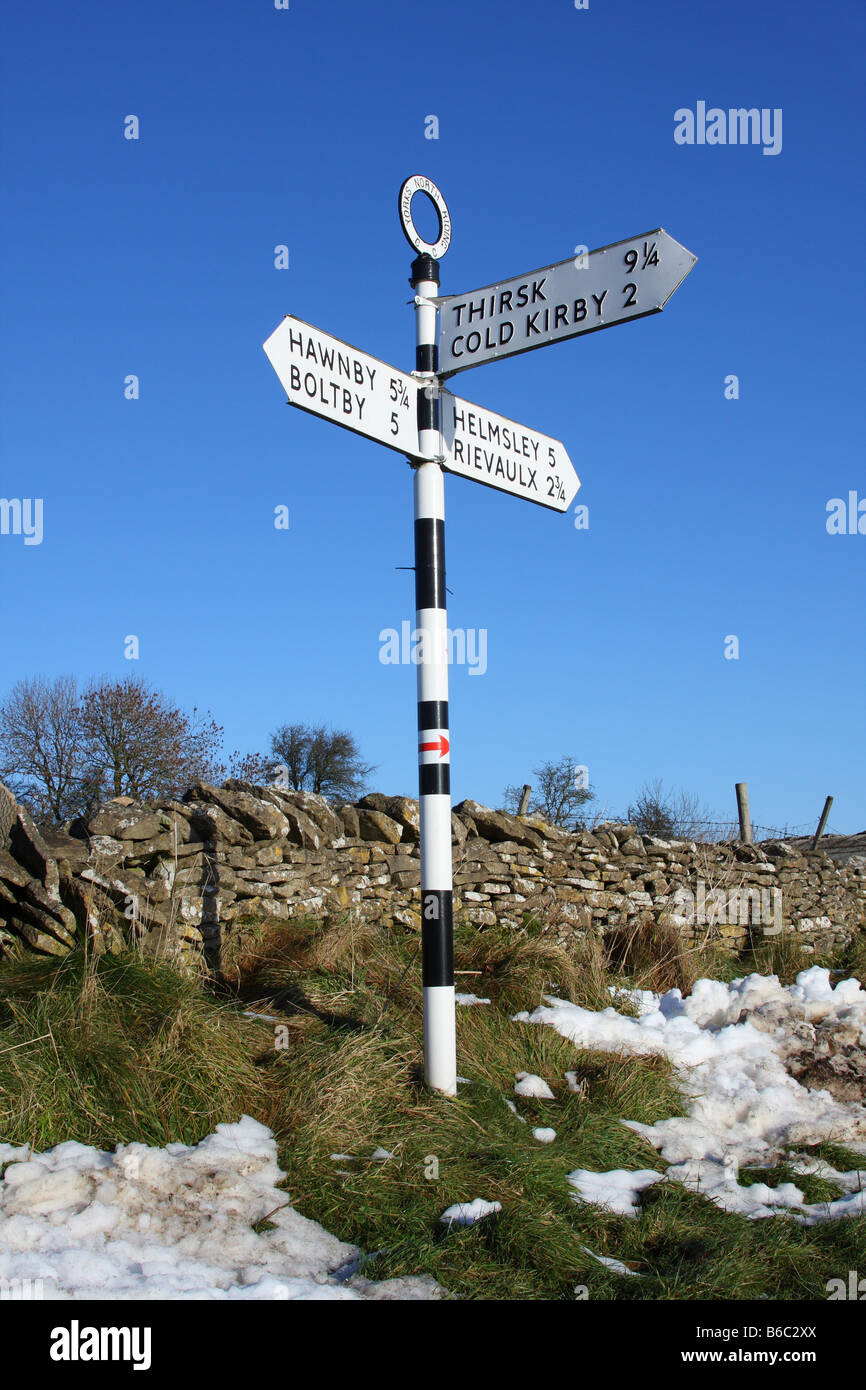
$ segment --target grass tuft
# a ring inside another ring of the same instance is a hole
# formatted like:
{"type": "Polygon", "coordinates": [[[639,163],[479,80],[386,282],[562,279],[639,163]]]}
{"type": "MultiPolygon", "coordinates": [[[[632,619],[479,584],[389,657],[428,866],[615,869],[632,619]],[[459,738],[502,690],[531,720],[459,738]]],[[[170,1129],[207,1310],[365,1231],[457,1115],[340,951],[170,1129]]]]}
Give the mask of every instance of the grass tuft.
{"type": "Polygon", "coordinates": [[[649,990],[659,994],[678,987],[684,994],[690,993],[698,979],[709,974],[717,976],[722,952],[715,946],[699,948],[687,946],[677,927],[663,917],[658,919],[651,911],[640,914],[627,924],[608,933],[605,938],[605,958],[608,969],[627,977],[633,988],[649,990]]]}
{"type": "Polygon", "coordinates": [[[196,1143],[222,1121],[233,1120],[265,1097],[265,1083],[253,1056],[261,1042],[261,1029],[241,1017],[236,1007],[220,1004],[204,990],[199,980],[169,964],[136,955],[91,957],[75,952],[59,960],[31,957],[0,966],[0,1139],[41,1149],[69,1140],[110,1148],[132,1138],[160,1146],[171,1140],[196,1143]]]}
{"type": "Polygon", "coordinates": [[[803,950],[801,942],[795,933],[785,931],[780,936],[759,942],[743,953],[741,960],[741,974],[758,973],[765,975],[776,975],[783,986],[794,982],[799,972],[817,965],[832,965],[831,959],[814,951],[810,952],[803,950]]]}

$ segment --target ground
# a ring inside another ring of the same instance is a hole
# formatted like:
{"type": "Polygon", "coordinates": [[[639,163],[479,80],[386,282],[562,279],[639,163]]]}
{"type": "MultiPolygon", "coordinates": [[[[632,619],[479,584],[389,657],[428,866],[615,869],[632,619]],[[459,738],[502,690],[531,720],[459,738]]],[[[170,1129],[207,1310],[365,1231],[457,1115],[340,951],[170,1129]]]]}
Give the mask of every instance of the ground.
{"type": "Polygon", "coordinates": [[[571,958],[536,932],[458,932],[460,1087],[456,1100],[429,1094],[421,1082],[418,940],[411,933],[368,929],[349,922],[251,926],[227,957],[222,987],[142,956],[11,961],[0,976],[0,1279],[43,1279],[48,1294],[77,1296],[101,1286],[108,1296],[252,1298],[668,1299],[827,1298],[827,1282],[866,1264],[861,1173],[866,1187],[866,1111],[849,1093],[810,1090],[793,1076],[821,1042],[825,1069],[863,1048],[866,997],[855,980],[860,958],[811,965],[785,942],[759,958],[668,959],[668,981],[648,980],[634,948],[627,978],[594,941],[571,958]]]}

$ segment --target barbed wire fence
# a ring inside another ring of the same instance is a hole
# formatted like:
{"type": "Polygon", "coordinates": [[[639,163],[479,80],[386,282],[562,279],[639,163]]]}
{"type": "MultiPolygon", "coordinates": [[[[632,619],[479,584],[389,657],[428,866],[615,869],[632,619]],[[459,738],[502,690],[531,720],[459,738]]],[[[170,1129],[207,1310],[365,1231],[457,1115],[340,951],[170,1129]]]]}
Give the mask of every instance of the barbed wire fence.
{"type": "MultiPolygon", "coordinates": [[[[735,820],[722,821],[717,820],[690,819],[675,828],[674,837],[710,843],[721,843],[740,840],[739,823],[735,820]]],[[[784,841],[805,837],[814,833],[817,823],[813,820],[799,825],[770,826],[752,823],[753,841],[784,841]]],[[[605,808],[600,811],[576,820],[577,827],[590,831],[604,824],[628,825],[632,823],[627,814],[617,814],[605,808]]],[[[828,825],[823,834],[828,835],[843,833],[828,825]]]]}

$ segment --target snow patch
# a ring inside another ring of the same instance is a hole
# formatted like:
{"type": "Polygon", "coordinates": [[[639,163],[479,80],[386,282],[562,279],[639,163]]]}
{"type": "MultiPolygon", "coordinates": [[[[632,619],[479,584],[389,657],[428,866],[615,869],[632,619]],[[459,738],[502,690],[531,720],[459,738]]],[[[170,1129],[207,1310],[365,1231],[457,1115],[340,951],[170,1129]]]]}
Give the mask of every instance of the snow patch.
{"type": "Polygon", "coordinates": [[[604,1173],[600,1173],[579,1169],[567,1175],[567,1181],[578,1190],[576,1199],[599,1206],[617,1215],[635,1217],[639,1214],[638,1196],[646,1188],[662,1180],[665,1175],[652,1170],[640,1170],[633,1172],[622,1170],[614,1170],[604,1173]]]}
{"type": "Polygon", "coordinates": [[[637,1277],[641,1277],[638,1272],[622,1262],[614,1258],[597,1254],[585,1246],[581,1246],[583,1251],[597,1261],[617,1274],[628,1275],[637,1277]]]}
{"type": "Polygon", "coordinates": [[[390,1281],[370,1294],[367,1280],[354,1287],[337,1286],[331,1274],[361,1254],[356,1247],[344,1243],[292,1208],[288,1194],[277,1187],[285,1175],[278,1166],[276,1144],[270,1130],[246,1115],[238,1123],[222,1124],[195,1147],[173,1142],[160,1149],[137,1143],[119,1145],[114,1154],[69,1141],[41,1154],[0,1145],[0,1162],[9,1163],[0,1182],[0,1280],[41,1280],[46,1299],[150,1299],[303,1300],[434,1297],[431,1291],[420,1295],[416,1281],[390,1281]],[[266,1219],[271,1228],[259,1234],[251,1228],[266,1219]]]}
{"type": "Polygon", "coordinates": [[[554,1094],[545,1080],[536,1075],[522,1071],[516,1074],[517,1079],[514,1088],[515,1093],[521,1096],[545,1099],[555,1099],[554,1094]]]}
{"type": "Polygon", "coordinates": [[[447,1225],[471,1225],[489,1215],[502,1210],[501,1204],[495,1201],[491,1202],[477,1197],[470,1202],[453,1204],[446,1209],[439,1218],[441,1222],[447,1225]]]}
{"type": "MultiPolygon", "coordinates": [[[[724,1208],[754,1218],[784,1213],[805,1224],[866,1212],[866,1174],[836,1175],[846,1195],[830,1203],[807,1204],[795,1184],[742,1186],[736,1179],[740,1166],[770,1167],[787,1157],[790,1150],[831,1140],[861,1152],[866,1135],[866,1108],[859,1102],[835,1099],[827,1089],[811,1089],[799,1083],[787,1068],[820,1038],[849,1047],[866,1045],[866,995],[857,980],[845,980],[832,987],[828,970],[815,966],[800,973],[793,985],[782,987],[777,977],[753,974],[729,983],[700,979],[686,999],[677,988],[659,996],[647,991],[618,991],[638,1016],[625,1016],[611,1006],[597,1013],[551,996],[536,1010],[515,1015],[519,1021],[550,1026],[583,1049],[665,1056],[674,1065],[689,1113],[650,1125],[624,1121],[650,1142],[670,1165],[665,1177],[699,1191],[724,1208]]],[[[621,1191],[623,1214],[634,1214],[636,1188],[629,1198],[622,1173],[588,1175],[582,1171],[569,1177],[583,1197],[609,1206],[621,1191]]]]}

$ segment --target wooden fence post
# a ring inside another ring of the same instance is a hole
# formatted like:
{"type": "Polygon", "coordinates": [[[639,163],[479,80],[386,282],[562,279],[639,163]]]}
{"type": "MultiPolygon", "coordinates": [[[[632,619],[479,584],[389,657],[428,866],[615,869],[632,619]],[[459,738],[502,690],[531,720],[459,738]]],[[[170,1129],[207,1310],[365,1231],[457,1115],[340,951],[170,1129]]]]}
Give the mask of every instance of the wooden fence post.
{"type": "Polygon", "coordinates": [[[753,844],[752,829],[750,815],[747,783],[735,783],[739,819],[740,835],[740,840],[747,844],[753,844]]]}
{"type": "Polygon", "coordinates": [[[524,816],[527,812],[531,791],[531,784],[524,784],[523,787],[517,814],[519,816],[524,816]]]}
{"type": "Polygon", "coordinates": [[[826,798],[823,810],[814,836],[812,842],[811,849],[815,850],[824,832],[830,810],[834,800],[833,796],[829,795],[826,798]]]}

